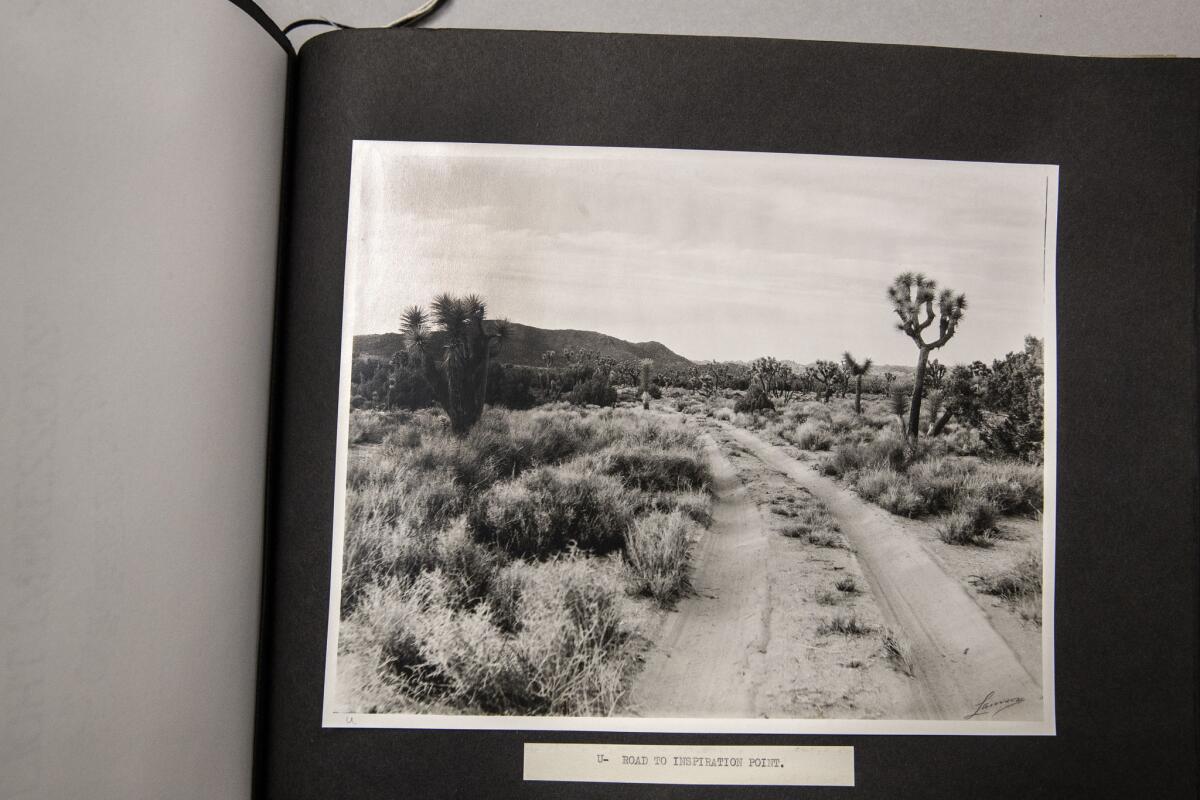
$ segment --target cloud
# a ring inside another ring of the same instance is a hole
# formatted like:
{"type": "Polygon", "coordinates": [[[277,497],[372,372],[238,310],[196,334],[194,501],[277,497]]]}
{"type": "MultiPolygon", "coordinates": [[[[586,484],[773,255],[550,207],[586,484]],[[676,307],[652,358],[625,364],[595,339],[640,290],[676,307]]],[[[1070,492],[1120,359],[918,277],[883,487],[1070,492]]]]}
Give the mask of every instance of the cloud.
{"type": "Polygon", "coordinates": [[[1019,346],[1024,333],[1042,334],[1042,260],[1047,168],[1037,166],[743,153],[357,142],[347,262],[355,273],[355,329],[359,332],[394,330],[402,307],[426,302],[438,291],[482,293],[494,314],[541,327],[588,328],[635,341],[655,339],[692,358],[749,358],[765,353],[805,361],[849,349],[876,354],[876,360],[909,360],[912,345],[893,330],[883,290],[896,272],[920,269],[972,297],[973,308],[947,359],[992,358],[1019,346]]]}

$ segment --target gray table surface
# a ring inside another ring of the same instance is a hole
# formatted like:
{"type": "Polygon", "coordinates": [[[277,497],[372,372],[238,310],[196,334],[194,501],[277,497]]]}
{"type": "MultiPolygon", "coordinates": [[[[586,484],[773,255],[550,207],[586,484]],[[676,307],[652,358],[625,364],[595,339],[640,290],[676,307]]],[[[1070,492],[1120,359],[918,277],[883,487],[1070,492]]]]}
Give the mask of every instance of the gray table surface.
{"type": "MultiPolygon", "coordinates": [[[[838,41],[896,43],[1076,55],[1132,56],[1143,55],[1200,56],[1200,3],[1195,0],[603,0],[450,0],[425,23],[432,27],[454,27],[624,32],[771,37],[838,41]]],[[[420,5],[423,0],[259,0],[261,6],[281,27],[298,17],[327,17],[350,25],[367,27],[385,24],[420,5]]],[[[307,28],[292,34],[296,44],[319,32],[320,28],[307,28]]]]}

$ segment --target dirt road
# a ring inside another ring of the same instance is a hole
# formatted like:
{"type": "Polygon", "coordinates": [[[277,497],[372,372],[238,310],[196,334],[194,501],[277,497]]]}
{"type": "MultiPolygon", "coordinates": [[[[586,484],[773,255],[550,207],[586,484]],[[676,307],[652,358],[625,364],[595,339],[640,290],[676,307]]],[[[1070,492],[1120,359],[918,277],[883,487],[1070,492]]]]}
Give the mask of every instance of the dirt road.
{"type": "MultiPolygon", "coordinates": [[[[888,513],[859,499],[856,495],[748,431],[722,423],[722,434],[747,452],[824,502],[852,546],[888,625],[899,633],[913,667],[918,716],[931,719],[1040,720],[1043,702],[1039,676],[1027,670],[958,580],[948,575],[915,537],[907,534],[888,513]]],[[[754,616],[744,607],[740,614],[754,616]]],[[[737,569],[726,563],[721,569],[737,569]]]]}
{"type": "Polygon", "coordinates": [[[1012,721],[1042,718],[1040,673],[1025,666],[964,587],[901,521],[798,460],[783,449],[733,425],[709,422],[706,449],[715,480],[714,521],[695,553],[694,593],[665,618],[632,691],[630,713],[656,717],[817,717],[1012,721]],[[821,501],[840,529],[850,550],[822,550],[781,536],[761,507],[807,493],[821,501]],[[853,638],[819,635],[815,621],[838,611],[828,603],[837,605],[894,634],[905,655],[898,671],[881,651],[882,636],[853,638]],[[833,575],[861,575],[865,593],[838,597],[837,592],[819,591],[833,575]]]}
{"type": "Polygon", "coordinates": [[[767,641],[767,615],[771,607],[766,576],[767,526],[735,470],[710,437],[705,445],[717,494],[712,523],[694,555],[696,567],[692,580],[696,592],[680,601],[676,611],[668,615],[631,695],[631,713],[649,717],[755,717],[755,696],[767,641]]]}

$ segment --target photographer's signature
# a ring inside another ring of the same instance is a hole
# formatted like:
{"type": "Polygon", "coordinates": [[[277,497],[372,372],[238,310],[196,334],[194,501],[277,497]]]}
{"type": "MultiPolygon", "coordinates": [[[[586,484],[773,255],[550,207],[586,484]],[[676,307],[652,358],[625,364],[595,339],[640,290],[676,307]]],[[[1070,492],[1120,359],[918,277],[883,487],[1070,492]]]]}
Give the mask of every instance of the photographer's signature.
{"type": "Polygon", "coordinates": [[[994,716],[1004,710],[1024,702],[1024,697],[1017,697],[998,699],[994,699],[996,693],[992,690],[986,696],[975,708],[972,712],[966,715],[963,719],[971,719],[975,717],[986,715],[994,716]]]}

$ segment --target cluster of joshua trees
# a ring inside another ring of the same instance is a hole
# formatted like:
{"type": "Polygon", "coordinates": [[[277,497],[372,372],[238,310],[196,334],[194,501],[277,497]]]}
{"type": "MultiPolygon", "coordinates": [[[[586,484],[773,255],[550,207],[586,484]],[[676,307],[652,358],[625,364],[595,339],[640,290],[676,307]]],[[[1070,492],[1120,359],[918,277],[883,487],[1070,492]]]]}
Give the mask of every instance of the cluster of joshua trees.
{"type": "MultiPolygon", "coordinates": [[[[486,304],[480,297],[443,294],[433,299],[430,312],[416,305],[405,310],[401,320],[408,360],[420,370],[432,390],[435,401],[446,412],[452,431],[461,434],[469,431],[483,413],[490,365],[503,346],[509,330],[506,320],[486,321],[486,304]]],[[[905,435],[914,441],[918,438],[921,409],[927,385],[939,385],[946,379],[946,368],[929,358],[932,352],[945,346],[954,336],[968,306],[965,296],[950,289],[938,289],[935,281],[920,273],[905,272],[897,276],[887,289],[887,297],[899,322],[895,325],[917,348],[916,368],[909,398],[892,372],[882,375],[886,392],[892,397],[893,409],[902,420],[905,435]]],[[[797,375],[790,366],[772,357],[759,358],[749,365],[749,392],[786,403],[797,389],[807,385],[829,400],[836,390],[845,395],[853,385],[856,413],[861,413],[862,382],[872,368],[871,358],[859,360],[846,351],[839,362],[820,360],[797,375]]],[[[636,378],[643,405],[648,407],[652,362],[646,360],[636,365],[636,378]]],[[[693,381],[702,392],[721,383],[716,373],[693,381]]],[[[545,357],[548,369],[558,357],[550,352],[545,357]]],[[[940,392],[934,402],[940,405],[940,392]]]]}

